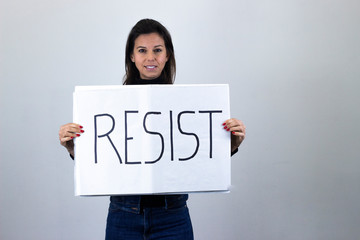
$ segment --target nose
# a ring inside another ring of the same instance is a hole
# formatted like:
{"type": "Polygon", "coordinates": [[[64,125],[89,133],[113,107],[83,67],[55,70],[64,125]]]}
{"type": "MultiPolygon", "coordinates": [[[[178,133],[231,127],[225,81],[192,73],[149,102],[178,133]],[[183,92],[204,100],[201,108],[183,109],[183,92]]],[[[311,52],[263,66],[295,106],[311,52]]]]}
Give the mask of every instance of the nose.
{"type": "Polygon", "coordinates": [[[155,60],[155,54],[154,53],[149,51],[147,55],[147,59],[148,61],[152,61],[155,60]]]}

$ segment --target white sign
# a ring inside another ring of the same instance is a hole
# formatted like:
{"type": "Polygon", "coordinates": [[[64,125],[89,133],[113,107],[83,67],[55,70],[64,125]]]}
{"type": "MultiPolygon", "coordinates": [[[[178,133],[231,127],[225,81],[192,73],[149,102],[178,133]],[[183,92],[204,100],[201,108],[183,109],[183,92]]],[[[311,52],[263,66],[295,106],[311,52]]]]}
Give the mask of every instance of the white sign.
{"type": "Polygon", "coordinates": [[[154,194],[208,191],[228,191],[230,186],[230,133],[224,130],[222,124],[230,117],[229,104],[229,92],[228,85],[142,85],[120,86],[76,86],[74,94],[73,121],[83,126],[85,131],[80,138],[76,138],[75,159],[75,194],[83,196],[90,195],[154,194]]]}

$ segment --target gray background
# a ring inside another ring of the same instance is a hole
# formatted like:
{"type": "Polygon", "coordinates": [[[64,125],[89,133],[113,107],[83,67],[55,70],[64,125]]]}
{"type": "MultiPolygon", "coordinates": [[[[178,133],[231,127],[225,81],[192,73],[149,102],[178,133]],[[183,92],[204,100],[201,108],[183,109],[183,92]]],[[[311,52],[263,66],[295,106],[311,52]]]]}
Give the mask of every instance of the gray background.
{"type": "Polygon", "coordinates": [[[360,129],[359,124],[360,81],[360,2],[356,0],[268,1],[263,0],[213,1],[174,1],[26,0],[0,0],[0,78],[1,82],[0,175],[0,239],[35,239],[39,240],[78,239],[103,239],[108,202],[107,197],[82,198],[73,196],[73,162],[58,142],[58,128],[72,119],[72,93],[75,85],[120,84],[124,73],[124,47],[129,30],[140,18],[155,18],[164,24],[172,34],[175,47],[178,71],[176,83],[229,83],[231,90],[231,105],[232,115],[243,120],[247,127],[247,138],[239,152],[232,160],[232,178],[233,188],[231,194],[191,194],[189,203],[196,239],[291,239],[357,239],[360,234],[360,129]]]}

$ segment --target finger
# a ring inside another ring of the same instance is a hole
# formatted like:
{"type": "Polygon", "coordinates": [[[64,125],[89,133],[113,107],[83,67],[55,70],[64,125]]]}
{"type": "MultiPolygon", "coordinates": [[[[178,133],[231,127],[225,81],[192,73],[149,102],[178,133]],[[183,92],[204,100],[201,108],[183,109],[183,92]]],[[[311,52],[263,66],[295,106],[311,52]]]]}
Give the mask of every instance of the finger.
{"type": "Polygon", "coordinates": [[[75,124],[67,124],[69,125],[65,125],[60,129],[65,132],[66,130],[66,132],[79,133],[82,131],[83,127],[81,125],[75,124]]]}
{"type": "Polygon", "coordinates": [[[84,130],[80,128],[76,128],[72,127],[68,129],[67,132],[74,133],[84,133],[84,130]]]}
{"type": "MultiPolygon", "coordinates": [[[[76,137],[80,137],[81,136],[80,133],[73,132],[67,131],[60,131],[59,134],[59,138],[61,142],[63,140],[61,139],[67,138],[71,138],[71,139],[76,137]]],[[[83,129],[82,132],[84,132],[83,129]]]]}
{"type": "Polygon", "coordinates": [[[245,137],[246,133],[245,131],[240,131],[242,130],[238,131],[240,130],[230,130],[230,132],[234,135],[238,136],[243,135],[244,135],[245,137]]]}
{"type": "Polygon", "coordinates": [[[62,145],[62,143],[66,144],[66,142],[67,142],[74,139],[75,138],[82,136],[79,134],[70,134],[72,135],[62,136],[64,137],[59,137],[59,139],[61,143],[62,145]]]}
{"type": "Polygon", "coordinates": [[[73,128],[82,129],[83,127],[79,124],[73,123],[69,123],[61,126],[62,129],[73,128]]]}
{"type": "Polygon", "coordinates": [[[241,125],[237,125],[229,126],[225,125],[227,126],[224,126],[224,128],[226,131],[230,131],[233,132],[231,131],[238,132],[244,132],[244,134],[246,129],[245,126],[241,125]]]}
{"type": "Polygon", "coordinates": [[[232,131],[231,134],[235,136],[242,137],[240,138],[245,138],[246,134],[243,132],[236,132],[232,131]]]}
{"type": "Polygon", "coordinates": [[[230,119],[227,123],[226,125],[229,127],[231,127],[240,126],[245,127],[245,126],[242,121],[235,119],[230,119]]]}
{"type": "Polygon", "coordinates": [[[65,137],[60,139],[61,145],[64,145],[65,146],[67,142],[75,138],[73,137],[65,137]]]}
{"type": "Polygon", "coordinates": [[[70,135],[68,134],[79,134],[84,132],[83,127],[81,125],[72,123],[62,125],[59,131],[59,137],[62,138],[68,136],[70,135]]]}
{"type": "Polygon", "coordinates": [[[227,127],[230,128],[232,130],[241,131],[245,131],[246,129],[245,125],[231,125],[227,127]]]}
{"type": "Polygon", "coordinates": [[[223,124],[223,126],[231,127],[236,126],[244,126],[243,122],[240,120],[232,118],[233,119],[230,119],[226,120],[223,124]]]}

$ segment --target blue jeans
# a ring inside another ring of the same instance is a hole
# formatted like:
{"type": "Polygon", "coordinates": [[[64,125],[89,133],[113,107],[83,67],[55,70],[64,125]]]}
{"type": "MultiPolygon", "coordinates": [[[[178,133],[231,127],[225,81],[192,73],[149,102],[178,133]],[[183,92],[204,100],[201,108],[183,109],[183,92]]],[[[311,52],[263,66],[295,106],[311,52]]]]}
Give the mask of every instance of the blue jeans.
{"type": "Polygon", "coordinates": [[[106,240],[145,240],[153,240],[157,239],[166,240],[193,240],[193,231],[188,209],[186,203],[189,196],[185,194],[183,195],[169,195],[165,196],[165,204],[161,207],[151,207],[141,206],[141,196],[112,196],[110,199],[110,203],[107,221],[106,234],[106,240]]]}

